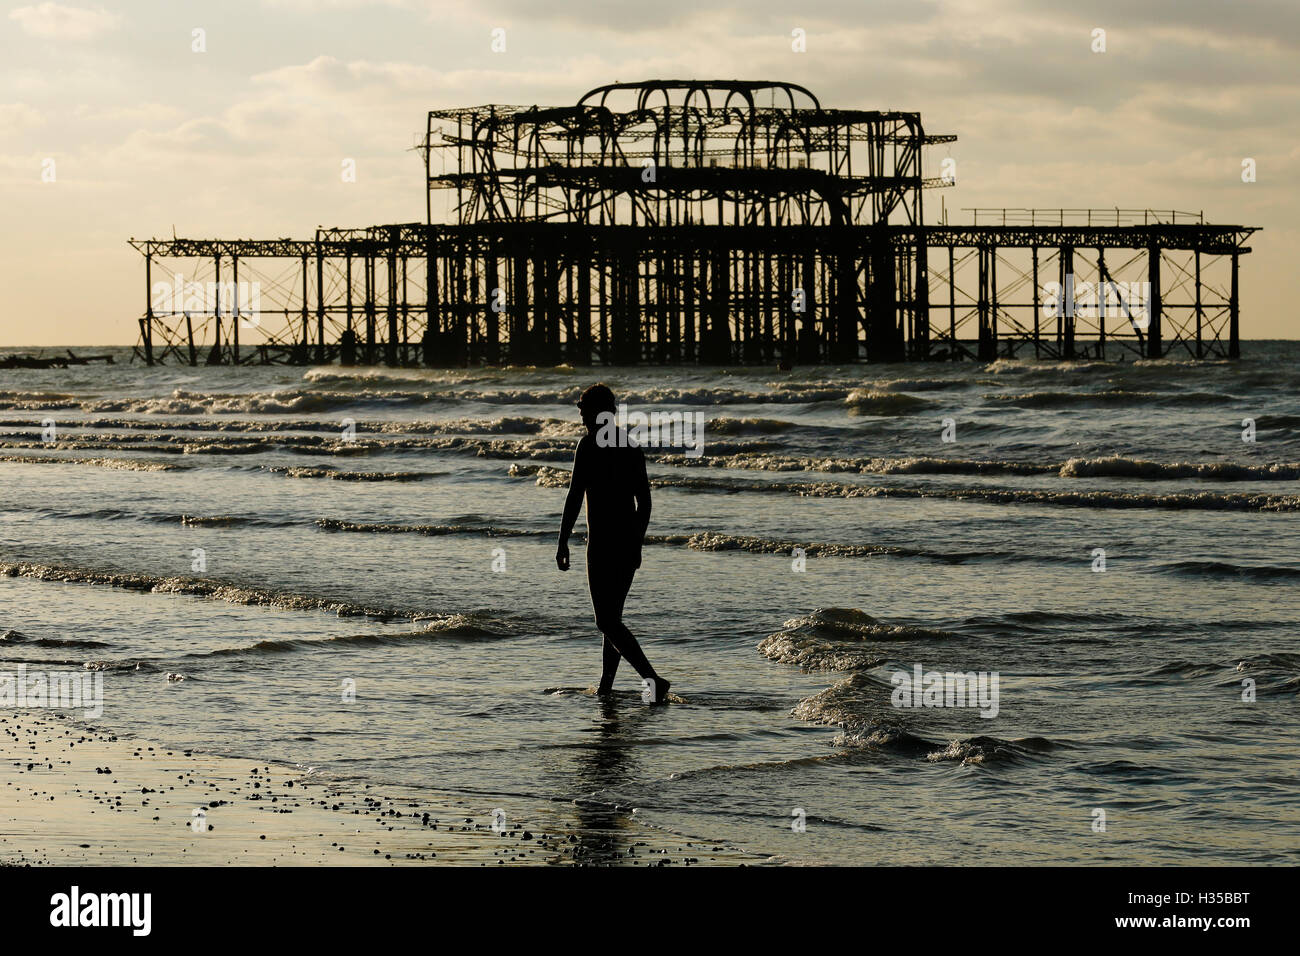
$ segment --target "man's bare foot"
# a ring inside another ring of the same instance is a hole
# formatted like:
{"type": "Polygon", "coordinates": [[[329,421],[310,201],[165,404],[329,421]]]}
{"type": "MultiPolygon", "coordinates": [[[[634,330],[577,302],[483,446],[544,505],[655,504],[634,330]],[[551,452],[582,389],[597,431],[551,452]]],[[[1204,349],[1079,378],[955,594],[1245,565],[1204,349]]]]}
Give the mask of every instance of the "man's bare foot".
{"type": "Polygon", "coordinates": [[[653,703],[660,704],[668,702],[668,692],[672,682],[657,676],[654,678],[655,688],[653,703]]]}
{"type": "Polygon", "coordinates": [[[603,684],[596,687],[596,696],[607,697],[613,695],[613,690],[612,686],[607,686],[603,684]]]}

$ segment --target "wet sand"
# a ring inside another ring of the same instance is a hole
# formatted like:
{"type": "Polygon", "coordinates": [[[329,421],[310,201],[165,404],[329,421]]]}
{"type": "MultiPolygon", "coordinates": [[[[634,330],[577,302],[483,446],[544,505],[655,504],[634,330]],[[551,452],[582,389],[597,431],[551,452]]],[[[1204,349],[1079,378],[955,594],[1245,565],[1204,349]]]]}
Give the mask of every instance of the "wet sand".
{"type": "Polygon", "coordinates": [[[52,712],[0,711],[0,761],[6,781],[0,791],[0,865],[442,865],[755,865],[768,860],[725,845],[691,840],[640,825],[631,810],[531,801],[525,806],[515,798],[435,796],[405,788],[358,784],[355,791],[301,768],[164,748],[144,741],[122,737],[52,712]],[[505,827],[493,830],[493,809],[506,809],[505,827]]]}

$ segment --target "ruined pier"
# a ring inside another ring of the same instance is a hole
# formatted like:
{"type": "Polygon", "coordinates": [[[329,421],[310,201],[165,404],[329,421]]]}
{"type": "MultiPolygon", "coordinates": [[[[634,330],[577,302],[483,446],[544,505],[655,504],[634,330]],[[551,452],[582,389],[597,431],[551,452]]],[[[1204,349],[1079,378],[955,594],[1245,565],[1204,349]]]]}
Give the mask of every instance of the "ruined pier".
{"type": "Polygon", "coordinates": [[[476,364],[802,364],[999,358],[1235,357],[1239,355],[1239,265],[1254,227],[1206,223],[1202,213],[1140,209],[976,209],[925,217],[923,194],[956,184],[954,160],[926,154],[957,139],[925,132],[919,113],[825,108],[810,91],[790,83],[669,80],[599,87],[568,107],[478,107],[429,111],[422,144],[426,222],[317,230],[312,239],[131,239],[144,260],[146,301],[135,355],[147,362],[462,366],[476,364]]]}

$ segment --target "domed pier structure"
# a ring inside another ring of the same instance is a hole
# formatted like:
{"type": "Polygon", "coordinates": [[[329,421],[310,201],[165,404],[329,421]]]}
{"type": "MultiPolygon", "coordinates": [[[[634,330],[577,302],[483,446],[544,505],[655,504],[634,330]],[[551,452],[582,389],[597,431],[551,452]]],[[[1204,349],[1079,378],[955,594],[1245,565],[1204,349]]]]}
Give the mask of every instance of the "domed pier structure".
{"type": "Polygon", "coordinates": [[[956,184],[954,161],[931,154],[957,137],[925,133],[919,113],[826,108],[807,88],[783,82],[657,80],[603,85],[565,107],[484,106],[429,111],[422,141],[426,222],[321,230],[306,240],[131,239],[144,258],[148,296],[136,352],[145,362],[222,363],[273,362],[455,366],[471,364],[805,364],[1013,357],[1236,357],[1239,353],[1238,268],[1253,227],[1207,224],[1202,213],[1115,209],[970,209],[953,225],[946,209],[926,222],[923,192],[956,184]]]}

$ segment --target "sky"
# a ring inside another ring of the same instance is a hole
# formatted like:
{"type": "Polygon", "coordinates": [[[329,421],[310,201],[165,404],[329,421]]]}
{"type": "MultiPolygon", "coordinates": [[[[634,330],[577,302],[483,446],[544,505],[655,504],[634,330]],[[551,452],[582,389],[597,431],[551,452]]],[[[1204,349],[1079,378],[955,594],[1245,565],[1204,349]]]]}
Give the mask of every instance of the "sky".
{"type": "MultiPolygon", "coordinates": [[[[920,111],[928,132],[957,134],[958,142],[930,148],[928,176],[944,158],[954,159],[957,185],[942,192],[952,222],[965,222],[963,207],[1104,207],[1203,210],[1208,221],[1259,226],[1241,270],[1243,338],[1300,338],[1293,315],[1300,280],[1300,4],[1290,0],[940,0],[807,2],[678,0],[618,4],[600,0],[125,0],[115,4],[0,2],[0,346],[132,344],[145,303],[144,260],[126,244],[129,237],[309,238],[317,226],[357,226],[424,219],[423,165],[417,150],[428,110],[485,103],[566,105],[602,83],[660,78],[778,79],[807,86],[829,107],[920,111]],[[343,159],[355,160],[355,183],[339,175],[343,159]],[[796,28],[807,36],[804,53],[792,49],[796,28]],[[1242,182],[1246,159],[1254,160],[1255,182],[1242,182]],[[505,51],[492,50],[496,29],[504,30],[505,51]],[[1094,52],[1096,30],[1105,30],[1105,51],[1094,52]]],[[[939,194],[930,192],[926,210],[937,212],[939,194]]]]}

